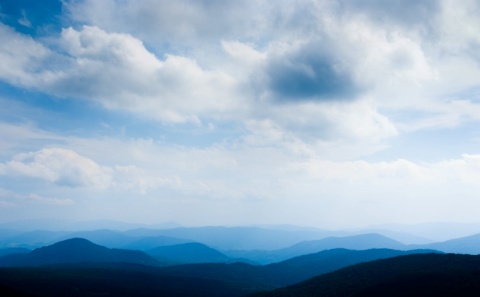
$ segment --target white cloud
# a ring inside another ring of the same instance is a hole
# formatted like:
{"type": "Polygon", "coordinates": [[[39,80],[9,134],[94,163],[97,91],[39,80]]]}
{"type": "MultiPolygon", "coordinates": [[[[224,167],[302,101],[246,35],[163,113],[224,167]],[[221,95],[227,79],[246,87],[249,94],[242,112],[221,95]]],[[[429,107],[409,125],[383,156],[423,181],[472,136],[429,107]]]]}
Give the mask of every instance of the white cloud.
{"type": "MultiPolygon", "coordinates": [[[[273,121],[249,122],[250,129],[259,131],[258,139],[249,144],[225,143],[203,148],[195,148],[142,139],[107,139],[69,138],[64,145],[70,148],[57,151],[54,155],[69,155],[73,150],[75,158],[82,160],[81,164],[89,163],[84,156],[103,161],[101,165],[94,163],[109,177],[106,189],[91,183],[78,188],[60,187],[30,188],[27,193],[33,192],[44,198],[54,197],[59,200],[24,199],[19,201],[41,203],[46,206],[73,200],[77,209],[85,209],[85,203],[94,205],[98,215],[112,215],[112,202],[118,215],[131,220],[134,209],[136,219],[153,218],[171,219],[190,224],[245,222],[245,215],[263,221],[339,227],[340,222],[345,226],[356,226],[390,221],[403,222],[417,222],[442,219],[466,220],[475,218],[476,200],[480,174],[479,155],[467,155],[442,162],[420,163],[404,159],[386,162],[350,161],[332,161],[312,152],[294,153],[281,145],[275,147],[258,143],[263,138],[279,144],[288,136],[273,121]]],[[[57,170],[59,175],[67,170],[35,156],[47,155],[49,148],[37,152],[16,156],[12,161],[1,164],[0,172],[12,174],[8,178],[29,188],[33,178],[55,183],[55,176],[47,172],[57,170]],[[19,171],[17,167],[9,168],[9,163],[17,160],[30,170],[19,171]],[[40,165],[49,168],[40,170],[40,165]]],[[[30,196],[7,181],[1,186],[26,197],[30,196]]],[[[87,174],[88,169],[77,169],[87,174]]],[[[6,199],[1,199],[8,202],[17,203],[6,199]]],[[[54,159],[71,160],[58,157],[54,159]]]]}
{"type": "Polygon", "coordinates": [[[103,188],[108,187],[111,181],[111,174],[110,170],[99,165],[97,163],[70,150],[57,148],[45,148],[39,151],[25,154],[18,154],[14,156],[12,160],[0,165],[0,174],[22,176],[45,180],[61,186],[76,187],[94,187],[103,188]]]}
{"type": "Polygon", "coordinates": [[[66,206],[76,204],[72,199],[63,199],[48,197],[43,196],[35,193],[25,194],[21,194],[17,192],[0,188],[0,197],[8,198],[9,201],[0,200],[0,207],[9,207],[22,205],[25,206],[24,202],[33,202],[41,204],[50,205],[66,206]]]}
{"type": "Polygon", "coordinates": [[[54,53],[44,46],[40,44],[33,39],[20,34],[16,32],[11,28],[0,23],[0,63],[2,66],[0,69],[0,79],[17,86],[28,87],[34,87],[49,79],[53,74],[49,71],[47,63],[54,53]]]}
{"type": "Polygon", "coordinates": [[[100,2],[88,0],[66,3],[66,9],[72,18],[82,23],[97,25],[110,31],[120,31],[130,33],[159,46],[167,45],[184,49],[200,44],[204,45],[220,39],[248,36],[257,37],[269,25],[268,14],[272,6],[267,1],[252,1],[218,2],[182,0],[174,2],[159,0],[136,1],[132,0],[122,1],[109,0],[100,2]]]}
{"type": "Polygon", "coordinates": [[[386,147],[389,140],[403,133],[434,127],[454,127],[469,121],[478,121],[477,107],[470,95],[458,94],[478,86],[480,70],[474,49],[479,39],[475,29],[478,22],[473,13],[476,2],[455,3],[441,0],[441,5],[408,2],[409,16],[395,9],[399,4],[395,1],[390,7],[373,1],[358,3],[336,1],[311,1],[289,2],[247,1],[212,5],[207,1],[121,1],[85,1],[65,3],[68,15],[86,26],[63,29],[60,35],[41,42],[20,34],[2,24],[0,38],[7,41],[0,46],[0,59],[9,65],[0,69],[0,77],[13,85],[30,87],[61,97],[90,100],[110,109],[126,111],[165,123],[197,123],[216,126],[243,125],[245,129],[239,140],[251,145],[279,147],[309,155],[322,154],[325,158],[339,153],[338,159],[365,156],[386,147]],[[414,121],[403,115],[389,119],[390,113],[412,111],[423,111],[414,121]]]}
{"type": "MultiPolygon", "coordinates": [[[[83,188],[101,191],[110,190],[118,190],[144,194],[162,188],[179,188],[180,180],[175,175],[167,176],[161,171],[150,168],[143,169],[135,165],[123,165],[103,166],[91,159],[81,155],[70,149],[51,147],[34,152],[17,154],[13,156],[11,160],[0,164],[0,174],[21,180],[26,180],[30,178],[42,180],[53,183],[58,186],[72,188],[83,188]]],[[[59,203],[67,203],[70,199],[58,201],[53,198],[29,195],[28,199],[52,204],[59,203]]],[[[128,149],[118,153],[127,159],[131,159],[128,149]]],[[[125,159],[115,157],[114,162],[124,163],[125,159]]],[[[74,142],[77,140],[64,138],[66,142],[74,142]]],[[[95,147],[99,144],[91,141],[90,146],[95,147]]],[[[85,139],[77,139],[83,143],[90,141],[85,139]]],[[[94,155],[99,150],[90,148],[94,155]]],[[[109,159],[99,154],[104,160],[109,159]]],[[[147,158],[154,158],[150,154],[147,158]]],[[[116,151],[120,151],[117,146],[116,151]]]]}
{"type": "Polygon", "coordinates": [[[461,158],[433,163],[417,163],[402,159],[390,162],[384,162],[372,163],[364,161],[336,162],[325,160],[312,159],[308,161],[295,163],[292,164],[292,169],[305,172],[310,179],[321,181],[334,181],[358,183],[362,183],[366,185],[379,185],[389,182],[393,182],[399,185],[411,186],[413,184],[436,185],[436,187],[448,187],[455,188],[465,184],[475,185],[480,177],[480,155],[470,155],[464,154],[461,158]]]}
{"type": "Polygon", "coordinates": [[[62,206],[66,206],[73,205],[74,201],[71,199],[60,199],[56,198],[46,197],[33,193],[30,194],[26,196],[25,195],[25,199],[43,204],[53,205],[62,206]]]}
{"type": "Polygon", "coordinates": [[[253,64],[258,63],[263,61],[266,57],[265,53],[263,53],[257,50],[251,45],[237,41],[222,41],[221,43],[223,48],[228,54],[234,58],[238,59],[242,63],[253,64]]]}
{"type": "Polygon", "coordinates": [[[148,117],[167,122],[197,122],[205,116],[231,112],[236,108],[241,108],[237,101],[235,79],[226,73],[215,70],[204,70],[193,60],[183,56],[167,55],[163,61],[159,59],[145,48],[142,42],[128,34],[108,33],[96,27],[85,26],[79,31],[69,28],[63,30],[59,42],[69,55],[63,56],[54,53],[30,38],[19,34],[2,25],[0,35],[1,40],[11,40],[15,42],[5,42],[0,50],[0,61],[4,61],[6,66],[0,73],[0,77],[15,85],[33,88],[61,97],[76,98],[95,101],[108,108],[126,110],[148,117]],[[50,59],[58,62],[49,64],[50,59]],[[59,63],[62,66],[51,66],[59,63]]]}

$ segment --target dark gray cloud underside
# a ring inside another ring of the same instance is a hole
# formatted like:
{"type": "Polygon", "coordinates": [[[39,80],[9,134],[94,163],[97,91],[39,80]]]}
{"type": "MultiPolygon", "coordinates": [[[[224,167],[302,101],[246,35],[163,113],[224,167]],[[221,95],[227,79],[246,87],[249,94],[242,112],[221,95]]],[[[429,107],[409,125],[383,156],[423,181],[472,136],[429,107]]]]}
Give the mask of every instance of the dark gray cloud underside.
{"type": "Polygon", "coordinates": [[[270,63],[267,69],[268,85],[270,90],[274,94],[275,98],[281,101],[291,101],[314,100],[326,101],[333,100],[343,100],[351,98],[361,89],[354,80],[346,64],[329,55],[316,50],[314,46],[300,51],[288,57],[284,57],[276,59],[270,63]]]}

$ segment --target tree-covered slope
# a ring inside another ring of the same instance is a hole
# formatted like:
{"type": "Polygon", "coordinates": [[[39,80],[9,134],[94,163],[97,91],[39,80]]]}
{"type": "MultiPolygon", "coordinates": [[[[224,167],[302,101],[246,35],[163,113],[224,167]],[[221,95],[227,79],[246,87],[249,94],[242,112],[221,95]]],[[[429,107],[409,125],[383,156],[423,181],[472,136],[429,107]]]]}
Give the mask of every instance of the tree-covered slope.
{"type": "Polygon", "coordinates": [[[334,272],[319,276],[298,284],[268,292],[256,294],[255,297],[311,297],[320,296],[324,297],[339,296],[480,296],[480,256],[448,254],[416,254],[369,262],[348,267],[334,272]]]}

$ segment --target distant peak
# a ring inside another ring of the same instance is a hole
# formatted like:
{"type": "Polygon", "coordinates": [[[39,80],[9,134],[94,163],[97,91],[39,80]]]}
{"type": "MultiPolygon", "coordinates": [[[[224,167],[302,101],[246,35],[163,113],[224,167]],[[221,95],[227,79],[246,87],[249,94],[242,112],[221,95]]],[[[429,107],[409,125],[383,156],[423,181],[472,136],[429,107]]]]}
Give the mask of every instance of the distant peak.
{"type": "Polygon", "coordinates": [[[94,243],[84,238],[74,237],[76,238],[72,238],[68,239],[55,243],[55,245],[60,244],[79,244],[96,245],[94,243]]]}

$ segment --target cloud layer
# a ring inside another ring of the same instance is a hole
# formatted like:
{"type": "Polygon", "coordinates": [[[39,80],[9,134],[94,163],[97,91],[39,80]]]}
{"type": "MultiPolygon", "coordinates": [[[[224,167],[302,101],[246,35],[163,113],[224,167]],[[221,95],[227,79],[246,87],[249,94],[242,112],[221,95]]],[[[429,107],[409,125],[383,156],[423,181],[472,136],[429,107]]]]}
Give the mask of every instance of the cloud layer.
{"type": "Polygon", "coordinates": [[[54,206],[77,207],[98,216],[120,214],[125,218],[135,208],[138,219],[162,217],[169,221],[179,217],[194,224],[211,217],[211,223],[250,217],[275,223],[281,219],[316,225],[341,223],[344,214],[345,225],[386,221],[432,220],[450,217],[472,219],[479,174],[477,125],[480,120],[480,66],[479,1],[396,1],[363,0],[241,1],[83,0],[62,2],[62,8],[46,14],[40,22],[22,6],[23,13],[9,17],[7,11],[0,11],[0,104],[6,107],[0,111],[0,175],[6,180],[0,183],[0,207],[13,208],[26,201],[54,206]],[[460,189],[462,203],[454,204],[455,189],[460,189]],[[298,208],[297,215],[288,212],[298,208]]]}

